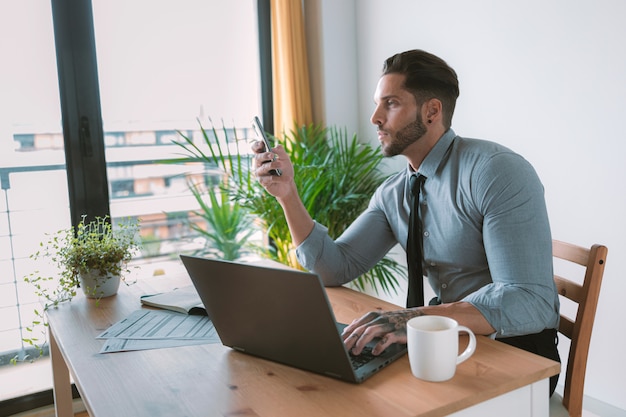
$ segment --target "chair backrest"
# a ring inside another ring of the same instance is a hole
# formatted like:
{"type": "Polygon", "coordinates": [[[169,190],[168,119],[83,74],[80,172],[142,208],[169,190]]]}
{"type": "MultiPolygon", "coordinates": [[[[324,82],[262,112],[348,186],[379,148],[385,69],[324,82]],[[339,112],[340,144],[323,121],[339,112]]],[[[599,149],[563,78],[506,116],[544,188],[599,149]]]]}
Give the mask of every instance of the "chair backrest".
{"type": "Polygon", "coordinates": [[[581,416],[583,399],[585,373],[592,331],[608,250],[606,246],[594,244],[590,249],[559,241],[553,239],[553,256],[585,267],[586,271],[582,285],[555,274],[555,282],[560,295],[578,304],[575,320],[565,316],[561,313],[559,332],[571,340],[567,366],[563,399],[563,403],[571,416],[581,416]]]}

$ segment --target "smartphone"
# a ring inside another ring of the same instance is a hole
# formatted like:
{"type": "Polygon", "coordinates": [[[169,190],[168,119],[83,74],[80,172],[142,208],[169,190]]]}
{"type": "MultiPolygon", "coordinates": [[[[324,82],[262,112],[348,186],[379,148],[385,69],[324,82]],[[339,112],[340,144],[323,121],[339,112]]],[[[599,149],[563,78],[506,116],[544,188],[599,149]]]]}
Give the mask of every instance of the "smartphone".
{"type": "MultiPolygon", "coordinates": [[[[270,152],[272,148],[270,141],[258,117],[254,116],[253,122],[254,128],[258,137],[262,139],[266,147],[266,151],[270,152]]],[[[270,173],[272,175],[281,176],[283,172],[279,169],[271,170],[270,173]]],[[[266,161],[269,162],[271,161],[266,161]]]]}

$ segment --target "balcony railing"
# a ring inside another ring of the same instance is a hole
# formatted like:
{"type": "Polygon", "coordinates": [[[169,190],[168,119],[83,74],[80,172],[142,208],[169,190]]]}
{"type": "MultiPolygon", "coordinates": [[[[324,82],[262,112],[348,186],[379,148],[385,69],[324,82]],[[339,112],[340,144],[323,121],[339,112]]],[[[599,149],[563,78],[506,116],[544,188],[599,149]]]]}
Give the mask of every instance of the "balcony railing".
{"type": "MultiPolygon", "coordinates": [[[[63,163],[40,164],[32,163],[0,167],[0,181],[4,199],[0,206],[0,365],[8,364],[13,357],[23,357],[33,353],[23,341],[26,326],[32,323],[35,307],[39,303],[30,284],[24,282],[23,277],[31,273],[34,266],[29,256],[34,252],[47,233],[52,233],[69,226],[70,215],[65,167],[63,163]]],[[[208,181],[208,177],[221,175],[215,167],[205,163],[183,164],[163,163],[175,156],[179,148],[170,144],[155,143],[152,147],[144,146],[120,149],[117,156],[115,148],[107,156],[107,170],[110,187],[110,209],[113,222],[127,218],[140,218],[143,244],[142,254],[133,261],[143,265],[177,260],[180,253],[192,253],[203,249],[205,242],[189,225],[190,221],[201,221],[193,215],[198,205],[188,188],[188,179],[208,181]],[[141,155],[141,159],[123,159],[129,155],[141,155]]],[[[59,160],[58,150],[56,157],[44,159],[59,160]]]]}

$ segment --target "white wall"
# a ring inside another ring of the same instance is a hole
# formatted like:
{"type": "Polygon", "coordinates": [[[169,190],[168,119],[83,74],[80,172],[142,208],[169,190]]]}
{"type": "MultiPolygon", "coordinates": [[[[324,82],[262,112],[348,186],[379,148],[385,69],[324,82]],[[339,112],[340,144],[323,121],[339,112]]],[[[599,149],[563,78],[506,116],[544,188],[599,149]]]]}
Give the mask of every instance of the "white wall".
{"type": "MultiPolygon", "coordinates": [[[[358,132],[362,139],[375,141],[374,131],[369,123],[374,88],[379,76],[383,60],[394,53],[415,48],[425,49],[447,60],[459,75],[461,92],[453,124],[456,134],[498,141],[522,154],[535,166],[545,186],[553,237],[587,246],[597,242],[608,245],[609,253],[590,351],[585,390],[585,394],[626,410],[626,361],[623,354],[626,338],[620,306],[626,293],[626,265],[621,262],[626,252],[626,161],[626,137],[619,126],[626,114],[626,48],[622,45],[626,35],[626,2],[619,0],[527,0],[523,2],[504,2],[497,0],[305,0],[317,13],[319,57],[314,60],[321,73],[316,89],[325,102],[319,110],[329,124],[343,125],[358,132]]],[[[402,159],[394,164],[401,167],[402,159]]]]}

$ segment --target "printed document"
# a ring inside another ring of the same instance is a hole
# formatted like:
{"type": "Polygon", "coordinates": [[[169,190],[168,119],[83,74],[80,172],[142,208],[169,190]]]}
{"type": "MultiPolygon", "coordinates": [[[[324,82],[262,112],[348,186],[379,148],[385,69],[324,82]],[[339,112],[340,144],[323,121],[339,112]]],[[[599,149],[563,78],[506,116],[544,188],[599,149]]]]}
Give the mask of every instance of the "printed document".
{"type": "Polygon", "coordinates": [[[141,309],[134,312],[126,318],[116,323],[96,337],[100,339],[105,339],[105,344],[99,353],[106,353],[133,350],[138,350],[212,343],[221,343],[212,323],[207,316],[190,315],[164,310],[141,309]]]}

